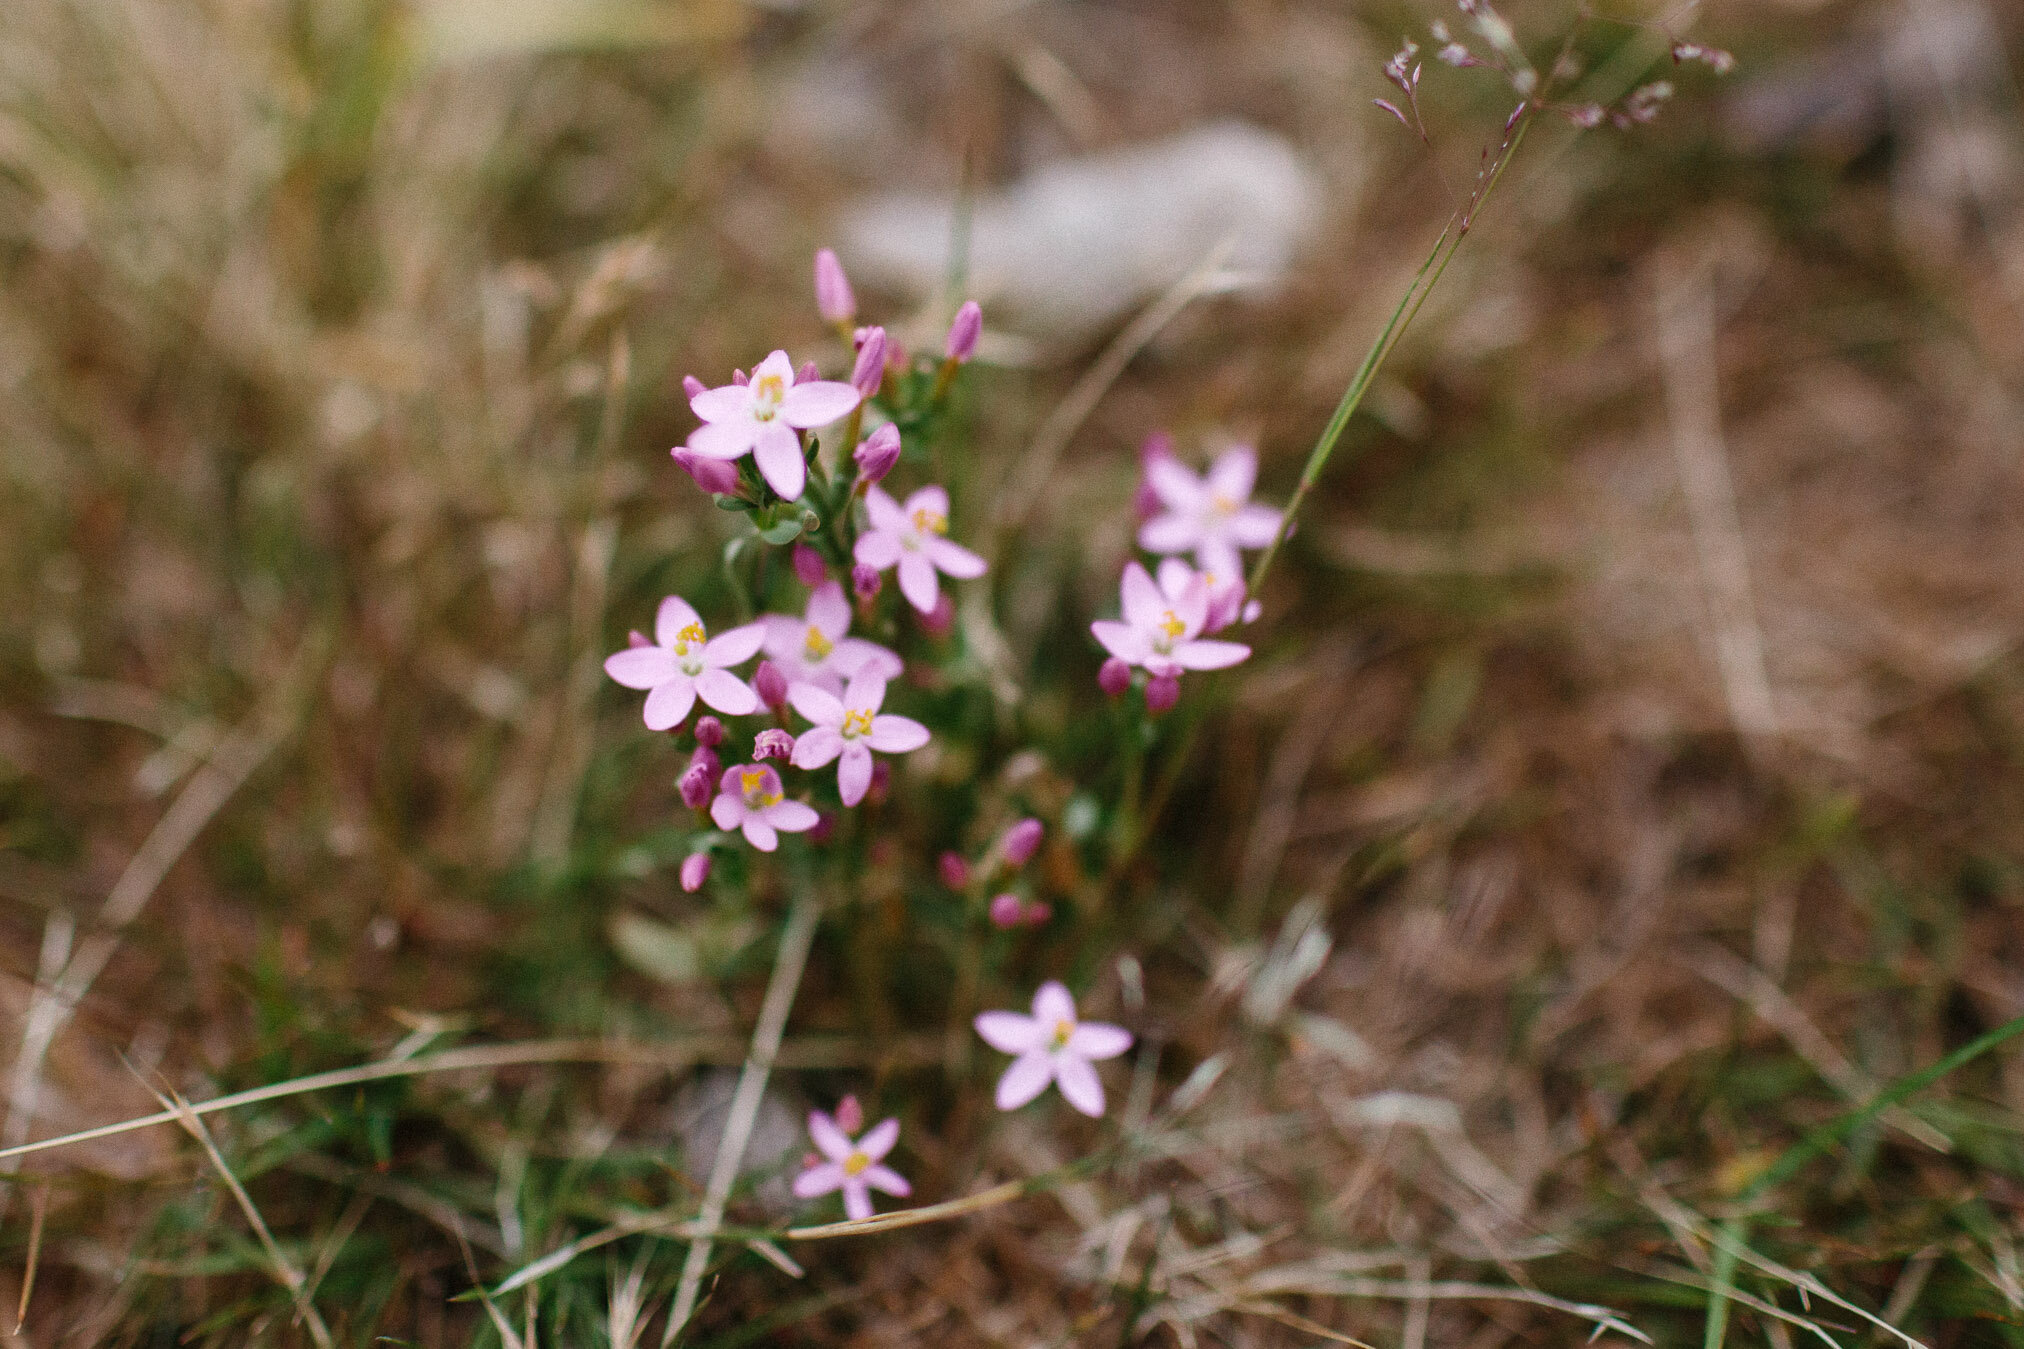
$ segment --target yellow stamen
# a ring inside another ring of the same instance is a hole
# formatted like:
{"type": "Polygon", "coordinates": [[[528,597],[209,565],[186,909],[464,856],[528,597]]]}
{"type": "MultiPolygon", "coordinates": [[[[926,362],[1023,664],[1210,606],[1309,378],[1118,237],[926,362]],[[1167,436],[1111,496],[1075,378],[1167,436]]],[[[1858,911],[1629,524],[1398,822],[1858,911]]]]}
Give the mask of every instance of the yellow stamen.
{"type": "Polygon", "coordinates": [[[873,717],[869,711],[850,710],[845,713],[841,728],[841,734],[848,738],[864,736],[871,734],[873,717]]]}
{"type": "Polygon", "coordinates": [[[1228,496],[1220,492],[1211,493],[1211,506],[1219,514],[1226,515],[1233,514],[1237,509],[1238,504],[1228,496]]]}
{"type": "Polygon", "coordinates": [[[1163,619],[1159,626],[1161,630],[1170,641],[1180,638],[1186,630],[1186,624],[1179,619],[1171,609],[1165,611],[1163,619]]]}
{"type": "Polygon", "coordinates": [[[741,790],[748,795],[758,792],[763,788],[767,773],[762,769],[742,769],[740,773],[741,790]]]}
{"type": "Polygon", "coordinates": [[[1057,1020],[1053,1034],[1053,1046],[1058,1049],[1066,1046],[1073,1034],[1075,1027],[1073,1022],[1067,1019],[1057,1020]]]}
{"type": "Polygon", "coordinates": [[[760,420],[771,418],[785,395],[785,381],[778,374],[767,374],[753,381],[754,413],[760,420]]]}
{"type": "Polygon", "coordinates": [[[834,649],[834,643],[811,624],[807,630],[804,642],[805,654],[810,661],[819,661],[827,657],[834,649]]]}
{"type": "Polygon", "coordinates": [[[702,645],[706,639],[705,630],[699,622],[691,622],[678,631],[674,647],[677,654],[687,655],[691,645],[702,645]]]}
{"type": "Polygon", "coordinates": [[[944,515],[924,507],[914,510],[911,518],[916,531],[923,534],[945,535],[947,531],[947,521],[944,515]]]}
{"type": "Polygon", "coordinates": [[[862,1151],[853,1151],[842,1165],[845,1174],[854,1177],[866,1170],[873,1164],[871,1159],[862,1151]]]}

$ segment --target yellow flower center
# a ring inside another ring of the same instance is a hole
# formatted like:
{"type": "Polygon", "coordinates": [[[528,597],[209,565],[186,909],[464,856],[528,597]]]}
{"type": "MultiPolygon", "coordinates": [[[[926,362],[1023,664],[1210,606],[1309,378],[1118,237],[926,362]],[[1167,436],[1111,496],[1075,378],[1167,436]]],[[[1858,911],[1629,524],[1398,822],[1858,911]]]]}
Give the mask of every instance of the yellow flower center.
{"type": "Polygon", "coordinates": [[[812,662],[818,662],[826,658],[834,650],[834,643],[815,627],[811,624],[807,629],[804,641],[804,650],[807,659],[812,662]]]}
{"type": "Polygon", "coordinates": [[[782,798],[780,792],[769,789],[768,774],[765,769],[740,769],[739,777],[741,790],[746,806],[751,809],[763,809],[779,802],[782,798]]]}
{"type": "Polygon", "coordinates": [[[1186,629],[1186,624],[1178,618],[1173,610],[1169,609],[1165,611],[1163,618],[1159,625],[1161,631],[1170,642],[1181,637],[1186,629]]]}
{"type": "Polygon", "coordinates": [[[1227,495],[1221,492],[1212,492],[1210,498],[1211,509],[1217,514],[1227,516],[1235,513],[1238,508],[1238,503],[1227,495]]]}
{"type": "Polygon", "coordinates": [[[916,531],[921,534],[945,535],[947,531],[947,521],[944,515],[923,507],[917,509],[912,513],[911,520],[916,531]]]}
{"type": "Polygon", "coordinates": [[[850,710],[845,713],[841,727],[841,734],[848,739],[869,735],[872,729],[873,716],[869,711],[850,710]]]}
{"type": "Polygon", "coordinates": [[[858,1176],[872,1165],[872,1159],[860,1150],[854,1150],[842,1164],[845,1174],[852,1177],[858,1176]]]}
{"type": "Polygon", "coordinates": [[[769,420],[775,415],[784,396],[786,384],[783,378],[776,374],[766,374],[752,382],[755,418],[763,421],[769,420]]]}
{"type": "Polygon", "coordinates": [[[706,638],[705,630],[699,622],[691,622],[680,629],[676,635],[674,650],[679,655],[688,655],[692,645],[699,646],[705,642],[706,638]]]}
{"type": "Polygon", "coordinates": [[[1056,1022],[1053,1032],[1052,1047],[1057,1050],[1065,1048],[1072,1036],[1075,1028],[1075,1023],[1067,1019],[1061,1019],[1056,1022]]]}

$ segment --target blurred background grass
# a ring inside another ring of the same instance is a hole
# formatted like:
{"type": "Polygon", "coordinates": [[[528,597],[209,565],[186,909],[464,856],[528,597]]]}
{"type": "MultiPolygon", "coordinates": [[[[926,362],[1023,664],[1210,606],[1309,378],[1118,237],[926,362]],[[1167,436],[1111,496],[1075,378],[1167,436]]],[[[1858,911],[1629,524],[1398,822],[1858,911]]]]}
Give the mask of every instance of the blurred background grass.
{"type": "MultiPolygon", "coordinates": [[[[1279,283],[1192,305],[1138,356],[1083,426],[993,582],[1037,763],[930,756],[914,777],[1059,811],[1107,754],[1083,624],[1109,601],[1142,436],[1255,436],[1278,496],[1509,106],[1495,82],[1430,73],[1431,156],[1369,104],[1397,38],[1440,14],[1394,3],[385,3],[356,0],[12,0],[0,29],[0,782],[0,1020],[28,1044],[10,1079],[8,1143],[150,1112],[159,1081],[194,1099],[472,1035],[659,1046],[612,1064],[471,1072],[297,1099],[211,1121],[219,1145],[340,1341],[448,1344],[496,1335],[464,1293],[634,1205],[681,1202],[707,1168],[725,1085],[690,1061],[737,1063],[771,956],[774,905],[682,896],[672,882],[666,761],[596,665],[668,588],[709,586],[727,523],[663,457],[691,425],[679,388],[782,345],[837,361],[810,306],[807,259],[865,193],[999,188],[1048,165],[1240,118],[1285,136],[1320,189],[1321,215],[1279,283]],[[72,1010],[48,991],[93,952],[107,963],[72,1010]]],[[[1664,1344],[1703,1340],[1715,1259],[1687,1219],[1721,1214],[1802,1131],[2023,1010],[2020,791],[2024,171],[2015,11],[1970,0],[1708,3],[1690,30],[1740,58],[1727,79],[1657,59],[1679,96],[1635,135],[1542,128],[1352,430],[1269,593],[1257,660],[1216,710],[1148,855],[1107,889],[1054,847],[1049,885],[1077,904],[1032,950],[1153,1047],[1117,1095],[1140,1126],[1153,1090],[1221,1052],[1230,1066],[1179,1148],[949,1226],[797,1249],[805,1280],[731,1250],[695,1342],[1313,1344],[1316,1324],[1386,1345],[1568,1343],[1588,1327],[1533,1302],[1437,1297],[1447,1279],[1609,1304],[1664,1344]]],[[[1998,1053],[1779,1188],[1754,1244],[1935,1346],[2024,1341],[2018,1068],[1998,1053]]],[[[0,1218],[0,1304],[12,1307],[38,1241],[23,1343],[233,1343],[303,1336],[254,1236],[199,1149],[163,1129],[29,1158],[0,1218]]],[[[824,927],[788,1049],[755,1152],[792,1164],[799,1108],[856,1088],[905,1120],[904,1163],[924,1199],[1049,1169],[1097,1137],[1058,1121],[986,1119],[984,1082],[945,1078],[919,898],[963,821],[924,808],[866,870],[861,905],[824,927]]],[[[1000,359],[967,389],[972,521],[1123,314],[1073,330],[986,305],[1000,359]]],[[[511,1316],[554,1344],[622,1340],[628,1272],[664,1298],[673,1243],[638,1241],[582,1259],[511,1316]]],[[[1729,1341],[1783,1344],[1857,1321],[1745,1262],[1729,1341]]],[[[892,294],[881,305],[927,335],[945,297],[892,294]]],[[[1556,37],[1573,14],[1546,3],[1511,8],[1527,35],[1556,37]]],[[[1602,62],[1640,31],[1597,19],[1581,46],[1602,62]]],[[[782,1212],[763,1183],[735,1211],[762,1225],[782,1212]]]]}

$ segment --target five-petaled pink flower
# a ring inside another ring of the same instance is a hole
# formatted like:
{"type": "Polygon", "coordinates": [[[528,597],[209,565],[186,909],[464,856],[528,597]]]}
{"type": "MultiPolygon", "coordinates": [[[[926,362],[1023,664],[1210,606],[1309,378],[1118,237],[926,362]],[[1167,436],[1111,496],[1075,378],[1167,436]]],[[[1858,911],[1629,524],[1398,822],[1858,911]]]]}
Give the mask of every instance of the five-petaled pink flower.
{"type": "Polygon", "coordinates": [[[793,707],[814,726],[797,738],[791,763],[798,768],[813,771],[838,758],[838,785],[843,805],[854,806],[864,798],[873,778],[873,750],[886,754],[912,752],[929,742],[928,728],[908,717],[879,713],[888,683],[883,673],[867,667],[853,676],[840,699],[812,683],[796,683],[789,692],[793,707]]]}
{"type": "Polygon", "coordinates": [[[860,536],[855,546],[855,561],[882,571],[897,565],[900,589],[912,606],[925,615],[934,610],[939,594],[938,571],[962,580],[983,575],[987,565],[980,556],[946,539],[949,508],[948,492],[938,486],[926,486],[909,495],[903,507],[879,487],[868,489],[866,503],[871,528],[860,536]]]}
{"type": "Polygon", "coordinates": [[[833,695],[841,694],[845,681],[865,669],[875,670],[889,679],[901,674],[904,662],[895,653],[875,643],[846,636],[853,615],[840,583],[831,579],[817,586],[809,598],[802,619],[770,614],[760,620],[766,630],[764,649],[792,683],[811,683],[833,695]]]}
{"type": "Polygon", "coordinates": [[[1121,582],[1122,621],[1100,620],[1090,625],[1095,638],[1114,656],[1155,676],[1178,676],[1182,671],[1224,668],[1247,659],[1251,648],[1240,643],[1199,639],[1209,614],[1210,599],[1205,577],[1186,568],[1162,569],[1162,576],[1176,587],[1171,592],[1158,585],[1138,561],[1127,563],[1121,582]]]}
{"type": "Polygon", "coordinates": [[[815,827],[819,818],[815,810],[803,802],[785,799],[779,774],[770,766],[749,763],[726,769],[719,783],[720,790],[710,807],[713,822],[726,831],[741,829],[747,841],[762,852],[772,852],[778,847],[778,832],[802,832],[815,827]]]}
{"type": "Polygon", "coordinates": [[[760,363],[748,384],[734,384],[706,390],[691,397],[691,408],[705,424],[691,434],[686,448],[707,459],[734,460],[751,451],[765,481],[785,500],[799,499],[805,486],[806,470],[798,431],[828,425],[850,412],[860,402],[860,393],[847,382],[800,379],[785,351],[776,350],[760,363]]]}
{"type": "Polygon", "coordinates": [[[1130,1033],[1115,1025],[1078,1021],[1073,997],[1061,983],[1049,980],[1036,991],[1030,1016],[1008,1011],[990,1011],[979,1014],[973,1023],[978,1033],[992,1048],[1016,1056],[1001,1078],[996,1089],[996,1105],[1002,1110],[1013,1110],[1037,1098],[1051,1082],[1059,1085],[1063,1097],[1077,1110],[1093,1118],[1102,1115],[1106,1103],[1103,1088],[1091,1062],[1123,1054],[1134,1040],[1130,1033]]]}
{"type": "Polygon", "coordinates": [[[1224,579],[1242,575],[1240,549],[1261,549],[1271,543],[1280,525],[1280,511],[1249,502],[1256,475],[1256,452],[1242,445],[1222,453],[1202,478],[1195,475],[1170,455],[1147,456],[1144,465],[1145,478],[1163,511],[1145,522],[1139,533],[1139,545],[1154,553],[1178,553],[1192,550],[1203,571],[1224,579]]]}
{"type": "Polygon", "coordinates": [[[904,1178],[881,1162],[895,1144],[901,1127],[896,1119],[888,1118],[853,1141],[835,1119],[822,1111],[813,1111],[808,1120],[809,1134],[826,1161],[810,1165],[796,1176],[792,1186],[795,1196],[806,1199],[841,1190],[847,1218],[858,1221],[873,1216],[874,1210],[869,1190],[873,1188],[898,1197],[909,1197],[912,1188],[904,1178]]]}
{"type": "Polygon", "coordinates": [[[615,681],[628,688],[650,690],[644,709],[645,726],[656,731],[673,728],[687,717],[697,698],[726,715],[747,715],[758,710],[760,702],[751,688],[727,669],[753,657],[762,643],[766,632],[760,624],[748,624],[710,639],[695,610],[679,596],[665,597],[656,616],[656,644],[632,647],[608,657],[604,669],[615,681]]]}

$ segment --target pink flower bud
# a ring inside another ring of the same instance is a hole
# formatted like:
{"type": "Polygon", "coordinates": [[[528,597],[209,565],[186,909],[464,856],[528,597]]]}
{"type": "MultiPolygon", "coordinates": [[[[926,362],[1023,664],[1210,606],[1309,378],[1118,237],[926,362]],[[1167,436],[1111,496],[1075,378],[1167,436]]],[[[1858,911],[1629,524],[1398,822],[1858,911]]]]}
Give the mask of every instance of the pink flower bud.
{"type": "Polygon", "coordinates": [[[796,371],[796,383],[804,383],[818,381],[820,377],[819,366],[813,361],[807,361],[796,371]]]}
{"type": "Polygon", "coordinates": [[[1174,708],[1179,696],[1179,680],[1175,675],[1161,675],[1150,678],[1145,689],[1146,708],[1153,717],[1162,715],[1174,708]]]}
{"type": "Polygon", "coordinates": [[[1212,582],[1209,587],[1208,607],[1203,629],[1204,633],[1214,633],[1237,621],[1247,608],[1245,601],[1246,588],[1242,577],[1236,577],[1224,582],[1212,582]]]}
{"type": "Polygon", "coordinates": [[[857,356],[849,382],[865,398],[869,399],[877,394],[883,381],[888,338],[883,327],[872,327],[867,332],[857,351],[857,356]]]}
{"type": "Polygon", "coordinates": [[[966,301],[958,311],[948,332],[945,344],[945,357],[961,364],[970,360],[977,346],[982,326],[981,309],[975,301],[966,301]]]}
{"type": "Polygon", "coordinates": [[[755,740],[753,758],[755,762],[771,758],[788,759],[793,751],[794,739],[786,730],[771,728],[759,733],[755,740]]]}
{"type": "Polygon", "coordinates": [[[713,750],[722,743],[725,737],[725,731],[721,722],[717,717],[707,714],[698,719],[695,729],[695,738],[700,747],[713,750]]]}
{"type": "Polygon", "coordinates": [[[1023,906],[1018,896],[1010,893],[1000,893],[990,901],[988,912],[991,923],[1001,929],[1010,929],[1020,924],[1023,914],[1023,906]]]}
{"type": "Polygon", "coordinates": [[[875,804],[883,802],[889,793],[892,772],[889,760],[879,759],[874,762],[871,780],[868,787],[866,799],[875,804]]]}
{"type": "Polygon", "coordinates": [[[1031,817],[1020,820],[1007,830],[1001,841],[1001,853],[1007,863],[1014,867],[1023,866],[1036,852],[1042,839],[1044,827],[1041,821],[1031,817]]]}
{"type": "Polygon", "coordinates": [[[635,649],[649,646],[653,644],[645,635],[637,630],[630,630],[628,634],[628,646],[635,649]]]}
{"type": "Polygon", "coordinates": [[[861,1106],[854,1095],[847,1095],[838,1102],[833,1118],[835,1122],[844,1133],[854,1136],[861,1131],[864,1125],[864,1114],[861,1106]]]}
{"type": "Polygon", "coordinates": [[[952,890],[962,890],[968,886],[971,876],[971,869],[967,861],[961,854],[954,851],[946,851],[939,855],[937,866],[940,878],[945,886],[952,890]]]}
{"type": "Polygon", "coordinates": [[[753,679],[753,688],[765,705],[777,713],[787,706],[788,693],[788,682],[782,671],[770,660],[763,660],[758,666],[753,679]]]}
{"type": "Polygon", "coordinates": [[[703,491],[717,495],[736,495],[740,486],[737,468],[733,462],[706,458],[696,454],[685,446],[673,448],[671,454],[677,464],[686,471],[703,491]]]}
{"type": "Polygon", "coordinates": [[[741,369],[734,369],[733,378],[733,384],[739,387],[743,387],[749,385],[749,377],[745,371],[741,369]]]}
{"type": "Polygon", "coordinates": [[[682,383],[685,395],[692,399],[707,391],[708,387],[699,379],[692,375],[684,375],[682,383]]]}
{"type": "Polygon", "coordinates": [[[1100,689],[1108,696],[1114,698],[1123,694],[1130,686],[1132,678],[1131,666],[1119,657],[1112,656],[1106,659],[1100,667],[1097,678],[1100,689]]]}
{"type": "Polygon", "coordinates": [[[814,284],[817,309],[823,319],[831,324],[846,324],[851,322],[856,312],[855,298],[846,274],[836,254],[831,249],[822,248],[814,256],[814,284]]]}
{"type": "Polygon", "coordinates": [[[936,603],[932,610],[919,616],[923,629],[933,636],[940,637],[946,636],[952,630],[954,618],[954,606],[951,597],[945,592],[938,596],[936,603]]]}
{"type": "Polygon", "coordinates": [[[712,860],[709,853],[699,851],[688,855],[682,862],[679,872],[680,887],[686,892],[693,893],[704,884],[710,873],[712,860]]]}
{"type": "Polygon", "coordinates": [[[1052,911],[1051,905],[1044,901],[1028,901],[1021,915],[1021,922],[1027,926],[1042,926],[1051,919],[1052,911]]]}
{"type": "Polygon", "coordinates": [[[720,759],[714,748],[700,745],[691,755],[691,766],[700,766],[709,777],[712,783],[715,783],[722,766],[720,759]]]}
{"type": "Polygon", "coordinates": [[[826,566],[820,554],[805,542],[796,542],[792,554],[792,566],[797,577],[803,584],[813,588],[821,585],[827,577],[826,566]]]}
{"type": "Polygon", "coordinates": [[[853,452],[859,473],[859,481],[864,485],[877,484],[889,473],[900,457],[902,446],[900,433],[895,425],[888,423],[874,430],[853,452]]]}
{"type": "Polygon", "coordinates": [[[705,764],[697,760],[692,762],[679,780],[678,789],[683,803],[691,809],[701,809],[709,803],[713,795],[715,773],[705,764]]]}
{"type": "Polygon", "coordinates": [[[812,845],[821,845],[827,843],[834,835],[839,817],[835,812],[823,811],[818,813],[817,823],[807,832],[806,837],[812,845]]]}
{"type": "Polygon", "coordinates": [[[882,587],[882,577],[878,570],[866,564],[860,563],[852,565],[851,577],[853,590],[859,599],[869,602],[877,597],[882,587]]]}

